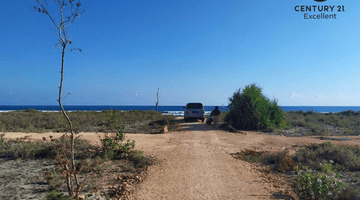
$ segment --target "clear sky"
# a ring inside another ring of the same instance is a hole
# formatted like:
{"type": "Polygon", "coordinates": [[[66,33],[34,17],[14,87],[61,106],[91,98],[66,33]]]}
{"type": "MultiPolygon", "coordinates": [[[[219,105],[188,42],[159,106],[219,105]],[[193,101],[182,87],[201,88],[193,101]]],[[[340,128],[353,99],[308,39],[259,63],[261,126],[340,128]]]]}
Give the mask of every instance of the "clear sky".
{"type": "MultiPolygon", "coordinates": [[[[85,13],[73,24],[68,28],[68,36],[72,37],[73,43],[66,53],[63,104],[68,105],[155,105],[157,88],[160,88],[159,105],[183,105],[189,102],[201,102],[205,105],[227,105],[229,97],[237,90],[254,82],[263,89],[263,93],[271,99],[276,98],[281,106],[360,106],[360,0],[330,0],[320,3],[310,0],[260,0],[256,1],[246,0],[180,0],[82,0],[82,4],[86,9],[85,13]],[[324,12],[326,14],[337,14],[336,19],[304,19],[304,13],[317,14],[321,12],[295,12],[296,5],[335,5],[334,11],[324,12]],[[339,5],[344,6],[345,12],[336,12],[339,5]],[[72,47],[82,48],[82,52],[70,51],[72,47]]],[[[35,0],[2,1],[0,8],[0,105],[56,105],[60,80],[61,51],[55,47],[58,36],[49,18],[44,14],[33,11],[33,6],[37,5],[35,0]]]]}

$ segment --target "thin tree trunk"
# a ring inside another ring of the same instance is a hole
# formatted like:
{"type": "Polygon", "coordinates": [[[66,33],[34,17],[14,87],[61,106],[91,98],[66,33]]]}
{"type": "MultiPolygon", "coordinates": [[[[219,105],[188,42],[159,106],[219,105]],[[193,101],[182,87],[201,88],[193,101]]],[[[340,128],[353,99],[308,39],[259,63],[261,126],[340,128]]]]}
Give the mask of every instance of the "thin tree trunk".
{"type": "MultiPolygon", "coordinates": [[[[65,43],[63,45],[62,55],[61,74],[61,80],[59,90],[59,97],[58,101],[62,112],[66,119],[69,125],[71,136],[70,135],[71,141],[71,145],[70,149],[71,153],[70,157],[71,163],[69,171],[73,173],[75,171],[76,167],[75,168],[74,151],[74,144],[75,134],[73,128],[72,123],[65,111],[65,110],[63,107],[61,99],[63,83],[64,71],[64,64],[65,52],[67,43],[65,40],[65,43]]],[[[67,184],[69,195],[72,196],[72,190],[71,177],[68,173],[67,176],[67,184]]],[[[74,174],[75,180],[78,187],[79,185],[78,179],[76,174],[74,174]]]]}
{"type": "Polygon", "coordinates": [[[159,99],[158,94],[159,96],[159,89],[158,87],[157,97],[156,108],[156,112],[158,112],[158,107],[159,99]]]}
{"type": "MultiPolygon", "coordinates": [[[[65,29],[75,21],[86,9],[80,10],[79,9],[81,5],[80,0],[75,4],[74,2],[70,0],[71,8],[69,15],[64,17],[64,8],[67,4],[67,0],[52,0],[58,7],[60,10],[60,21],[58,24],[55,20],[50,14],[47,7],[47,0],[39,1],[41,0],[36,0],[41,7],[42,8],[34,7],[36,11],[44,13],[49,16],[50,19],[58,30],[59,38],[58,44],[62,46],[62,51],[61,74],[61,78],[59,90],[59,97],[58,101],[62,112],[68,123],[71,135],[70,138],[70,157],[68,151],[65,151],[66,160],[61,159],[59,163],[64,165],[63,168],[66,174],[66,181],[69,195],[77,199],[82,185],[80,184],[77,176],[78,172],[76,168],[74,156],[74,142],[75,138],[76,130],[73,130],[73,126],[71,121],[65,111],[62,104],[62,91],[64,75],[64,67],[65,51],[68,43],[71,44],[71,41],[67,40],[66,33],[65,29]],[[73,176],[77,186],[74,196],[73,189],[73,176]],[[73,9],[75,5],[76,5],[76,10],[73,9]]],[[[77,50],[81,51],[80,49],[77,50]]]]}

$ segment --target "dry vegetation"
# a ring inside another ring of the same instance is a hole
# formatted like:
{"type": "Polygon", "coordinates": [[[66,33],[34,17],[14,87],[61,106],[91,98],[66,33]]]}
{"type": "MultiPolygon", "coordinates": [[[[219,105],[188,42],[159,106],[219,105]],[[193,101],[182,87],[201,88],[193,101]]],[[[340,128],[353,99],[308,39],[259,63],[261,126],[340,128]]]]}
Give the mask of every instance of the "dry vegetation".
{"type": "MultiPolygon", "coordinates": [[[[154,111],[140,111],[134,110],[123,112],[119,110],[112,110],[108,111],[97,112],[93,111],[82,111],[68,112],[69,117],[74,125],[75,129],[79,132],[117,132],[119,127],[125,123],[125,131],[129,133],[157,133],[163,125],[168,125],[169,130],[172,130],[176,128],[176,124],[174,121],[174,116],[166,116],[154,111]]],[[[0,131],[5,132],[33,132],[37,133],[50,132],[66,132],[68,128],[68,125],[66,120],[60,112],[43,112],[32,109],[22,111],[6,112],[0,113],[0,131]]]]}
{"type": "MultiPolygon", "coordinates": [[[[252,150],[245,150],[232,155],[236,158],[266,166],[274,173],[283,175],[290,179],[292,189],[300,199],[360,199],[360,147],[355,147],[343,145],[337,146],[328,142],[320,144],[312,144],[298,149],[295,154],[289,155],[288,150],[276,153],[272,152],[259,152],[252,150]]],[[[279,128],[267,128],[261,131],[267,134],[288,136],[292,137],[311,136],[355,136],[360,134],[360,112],[351,111],[347,111],[336,113],[317,113],[310,111],[305,112],[301,111],[284,112],[284,120],[287,125],[279,128]]]]}
{"type": "Polygon", "coordinates": [[[273,176],[281,176],[286,177],[291,185],[292,189],[297,195],[299,199],[360,199],[360,148],[342,145],[338,146],[328,142],[320,144],[312,144],[299,149],[295,154],[291,155],[287,149],[282,152],[259,152],[247,149],[231,155],[235,158],[266,166],[272,172],[273,176]]]}
{"type": "MultiPolygon", "coordinates": [[[[122,112],[118,110],[97,112],[72,112],[68,113],[78,131],[109,132],[118,134],[114,137],[102,139],[102,146],[93,146],[87,141],[77,137],[75,141],[75,150],[76,170],[80,172],[79,176],[82,184],[82,193],[89,194],[96,200],[96,195],[112,198],[120,198],[128,196],[134,188],[133,186],[141,182],[142,173],[144,169],[153,162],[152,158],[143,156],[141,152],[135,150],[135,141],[124,141],[124,132],[151,133],[157,133],[165,125],[174,130],[176,124],[173,116],[165,116],[160,113],[152,111],[135,111],[122,112]]],[[[43,198],[46,192],[46,199],[69,199],[65,194],[66,188],[63,177],[66,173],[63,157],[67,155],[70,141],[66,135],[57,141],[51,138],[43,138],[43,141],[28,142],[25,137],[15,140],[4,140],[1,134],[0,141],[0,160],[5,170],[0,175],[0,182],[4,183],[20,181],[17,185],[27,189],[25,182],[40,186],[30,188],[41,188],[42,192],[26,191],[36,196],[22,196],[18,198],[43,198]],[[43,178],[30,174],[18,176],[11,178],[5,174],[21,174],[22,171],[15,172],[10,170],[17,170],[7,166],[18,166],[17,162],[30,163],[35,160],[41,162],[40,167],[47,170],[43,172],[43,178]]],[[[0,129],[4,132],[66,132],[67,123],[60,112],[41,112],[31,109],[31,110],[0,113],[0,129]]],[[[18,187],[7,186],[1,189],[7,192],[0,195],[1,199],[7,199],[17,193],[18,187]]]]}
{"type": "MultiPolygon", "coordinates": [[[[65,135],[57,141],[51,138],[43,138],[43,141],[30,142],[26,142],[26,138],[8,141],[1,139],[0,146],[0,160],[4,168],[0,175],[0,183],[4,183],[3,191],[0,198],[4,199],[8,199],[18,192],[18,187],[28,188],[26,184],[31,184],[36,191],[41,185],[42,191],[35,192],[30,190],[26,190],[27,193],[32,194],[35,199],[41,198],[50,199],[69,199],[68,195],[63,195],[67,191],[63,177],[67,171],[62,168],[61,161],[61,157],[68,153],[65,148],[69,146],[69,140],[65,135]],[[36,169],[26,170],[17,171],[5,166],[19,166],[19,162],[24,164],[32,161],[35,161],[41,164],[29,164],[29,168],[33,167],[42,169],[42,176],[31,174],[36,169]],[[11,187],[10,183],[16,183],[16,187],[11,187]],[[21,174],[20,177],[10,175],[12,174],[21,174]],[[22,171],[26,173],[22,174],[22,171]]],[[[142,155],[142,153],[134,149],[135,141],[117,141],[118,147],[113,146],[109,147],[109,139],[114,142],[116,138],[103,139],[103,143],[102,147],[92,145],[87,141],[77,137],[75,140],[76,159],[76,170],[80,172],[79,177],[83,184],[81,193],[96,197],[95,195],[111,198],[118,198],[127,196],[132,192],[133,186],[141,182],[142,174],[143,170],[153,162],[153,159],[142,155]]],[[[30,196],[22,196],[18,198],[30,198],[30,196]]]]}
{"type": "Polygon", "coordinates": [[[304,112],[300,111],[292,112],[284,112],[284,119],[288,126],[283,129],[278,130],[288,136],[294,136],[325,135],[350,135],[360,135],[360,111],[357,112],[353,111],[345,111],[337,113],[317,113],[310,111],[304,112]],[[293,130],[291,134],[288,130],[293,130]]]}
{"type": "MultiPolygon", "coordinates": [[[[291,180],[287,183],[300,198],[307,199],[360,199],[360,147],[338,146],[331,143],[305,145],[297,149],[295,154],[290,155],[287,150],[278,153],[249,150],[245,150],[232,155],[236,158],[264,166],[275,176],[284,176],[291,180]]],[[[123,151],[106,152],[104,142],[102,147],[96,147],[91,145],[86,141],[76,137],[75,143],[76,151],[76,166],[82,173],[80,177],[84,182],[83,191],[88,194],[96,193],[109,197],[119,197],[129,194],[133,185],[141,182],[141,172],[154,160],[143,156],[140,152],[133,150],[131,142],[121,141],[122,147],[129,143],[127,156],[121,156],[123,151]],[[103,185],[112,186],[104,189],[103,185]],[[114,172],[119,176],[113,177],[114,172]]],[[[157,133],[162,125],[168,125],[170,129],[176,129],[176,124],[173,116],[165,116],[153,111],[134,111],[124,112],[118,111],[84,112],[77,111],[68,113],[79,131],[117,132],[122,125],[126,123],[125,132],[157,133]]],[[[360,126],[360,112],[349,111],[338,113],[319,113],[299,111],[295,112],[284,112],[286,127],[271,130],[266,134],[282,134],[291,136],[328,135],[358,135],[360,126]]],[[[0,127],[2,131],[44,132],[48,131],[61,132],[66,131],[66,124],[59,112],[39,112],[35,110],[28,110],[5,113],[0,113],[0,127]]],[[[63,139],[50,142],[50,137],[43,141],[27,142],[23,139],[6,141],[0,137],[0,159],[16,161],[21,160],[46,160],[51,162],[59,155],[61,148],[67,141],[63,139]]],[[[47,174],[43,178],[44,184],[48,186],[46,190],[47,199],[59,199],[64,198],[65,186],[61,181],[61,174],[53,168],[48,168],[47,174]]],[[[10,176],[0,173],[0,180],[7,181],[10,176]]],[[[280,185],[285,183],[279,181],[280,185]]],[[[223,117],[227,114],[223,113],[223,117]]]]}

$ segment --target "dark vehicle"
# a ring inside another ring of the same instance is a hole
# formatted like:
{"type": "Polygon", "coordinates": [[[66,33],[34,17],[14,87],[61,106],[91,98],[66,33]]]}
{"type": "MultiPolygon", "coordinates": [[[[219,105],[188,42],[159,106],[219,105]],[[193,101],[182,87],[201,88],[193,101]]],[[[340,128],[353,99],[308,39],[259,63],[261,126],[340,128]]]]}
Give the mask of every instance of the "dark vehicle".
{"type": "Polygon", "coordinates": [[[184,119],[185,121],[189,121],[190,119],[197,120],[195,119],[200,119],[203,123],[204,121],[204,112],[205,114],[204,106],[200,103],[189,103],[185,106],[187,107],[182,107],[185,109],[184,114],[184,119]]]}

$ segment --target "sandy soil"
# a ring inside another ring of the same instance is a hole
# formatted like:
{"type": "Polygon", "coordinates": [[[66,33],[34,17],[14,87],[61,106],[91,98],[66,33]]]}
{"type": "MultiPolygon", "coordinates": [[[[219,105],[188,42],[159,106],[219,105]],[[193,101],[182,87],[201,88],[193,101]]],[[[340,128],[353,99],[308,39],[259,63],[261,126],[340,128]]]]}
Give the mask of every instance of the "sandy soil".
{"type": "MultiPolygon", "coordinates": [[[[250,149],[262,151],[281,151],[287,148],[292,152],[304,145],[312,143],[321,143],[327,141],[318,139],[314,137],[288,137],[267,135],[254,132],[246,132],[246,135],[239,133],[232,133],[219,130],[214,130],[209,126],[201,122],[191,122],[187,123],[180,121],[180,125],[178,130],[164,134],[126,134],[127,138],[136,141],[136,149],[144,152],[144,154],[155,157],[159,162],[149,167],[146,178],[132,195],[131,199],[229,199],[281,199],[277,194],[285,189],[283,185],[276,185],[265,178],[264,172],[258,170],[258,168],[251,164],[240,160],[235,159],[229,154],[238,152],[244,149],[250,149]]],[[[34,140],[51,135],[56,138],[62,135],[58,133],[5,133],[5,139],[26,137],[30,140],[34,140]]],[[[80,133],[79,135],[95,144],[100,144],[99,139],[104,137],[104,134],[88,133],[80,133]]],[[[350,141],[331,141],[332,143],[337,144],[359,145],[360,136],[352,137],[347,136],[341,138],[350,138],[350,141]]]]}

